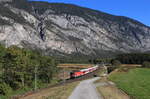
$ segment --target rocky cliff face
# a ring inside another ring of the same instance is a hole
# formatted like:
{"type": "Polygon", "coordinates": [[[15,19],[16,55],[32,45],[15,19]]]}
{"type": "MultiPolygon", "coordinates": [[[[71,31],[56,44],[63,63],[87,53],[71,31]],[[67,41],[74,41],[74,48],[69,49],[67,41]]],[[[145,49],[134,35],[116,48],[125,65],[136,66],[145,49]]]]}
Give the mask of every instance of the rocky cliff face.
{"type": "Polygon", "coordinates": [[[144,52],[150,50],[150,27],[146,26],[139,22],[125,17],[117,16],[110,15],[105,13],[89,9],[80,7],[74,5],[60,4],[40,2],[28,2],[25,0],[14,0],[11,2],[0,2],[0,42],[6,45],[7,47],[12,45],[16,45],[20,47],[25,47],[35,49],[39,49],[49,54],[55,53],[60,54],[69,54],[78,53],[86,55],[102,55],[102,53],[107,53],[130,52],[144,52]]]}

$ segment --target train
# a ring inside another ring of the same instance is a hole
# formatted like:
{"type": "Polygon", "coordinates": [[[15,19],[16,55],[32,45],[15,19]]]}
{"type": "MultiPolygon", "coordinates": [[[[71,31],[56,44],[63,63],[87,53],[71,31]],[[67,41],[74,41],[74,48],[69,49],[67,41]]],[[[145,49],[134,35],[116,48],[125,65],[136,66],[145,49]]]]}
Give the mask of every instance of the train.
{"type": "Polygon", "coordinates": [[[77,71],[74,71],[70,73],[70,78],[75,78],[85,75],[94,71],[98,69],[98,66],[97,65],[86,69],[82,69],[77,71]]]}

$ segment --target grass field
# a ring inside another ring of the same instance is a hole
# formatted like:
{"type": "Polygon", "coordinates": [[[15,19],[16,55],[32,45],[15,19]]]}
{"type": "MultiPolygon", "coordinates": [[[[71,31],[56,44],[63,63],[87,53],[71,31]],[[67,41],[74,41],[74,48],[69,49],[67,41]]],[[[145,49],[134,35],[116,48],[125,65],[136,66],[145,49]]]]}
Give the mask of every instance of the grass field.
{"type": "Polygon", "coordinates": [[[117,87],[121,89],[127,93],[129,95],[135,99],[150,99],[150,69],[142,68],[135,68],[137,69],[132,69],[125,72],[120,72],[122,71],[112,73],[109,77],[110,80],[116,83],[117,87]]]}

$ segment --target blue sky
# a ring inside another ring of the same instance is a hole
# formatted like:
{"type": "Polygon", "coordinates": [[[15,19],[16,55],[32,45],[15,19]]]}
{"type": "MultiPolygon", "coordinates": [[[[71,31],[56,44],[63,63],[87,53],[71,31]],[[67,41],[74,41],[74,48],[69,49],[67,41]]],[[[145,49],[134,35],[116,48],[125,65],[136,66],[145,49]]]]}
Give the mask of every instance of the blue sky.
{"type": "Polygon", "coordinates": [[[121,16],[126,16],[137,20],[149,26],[150,26],[150,0],[33,0],[36,1],[46,1],[51,2],[68,3],[75,4],[80,6],[89,8],[94,9],[108,13],[121,16]]]}

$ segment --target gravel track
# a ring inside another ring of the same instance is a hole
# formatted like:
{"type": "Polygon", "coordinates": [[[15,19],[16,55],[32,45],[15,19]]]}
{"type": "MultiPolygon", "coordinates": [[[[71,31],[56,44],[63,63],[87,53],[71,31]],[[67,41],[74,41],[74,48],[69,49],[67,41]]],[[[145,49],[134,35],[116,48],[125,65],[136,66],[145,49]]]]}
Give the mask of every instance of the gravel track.
{"type": "Polygon", "coordinates": [[[67,99],[102,99],[102,98],[97,91],[95,85],[92,83],[95,81],[99,79],[100,79],[100,77],[96,77],[88,80],[85,80],[81,82],[80,83],[75,89],[72,93],[70,97],[67,99]]]}

